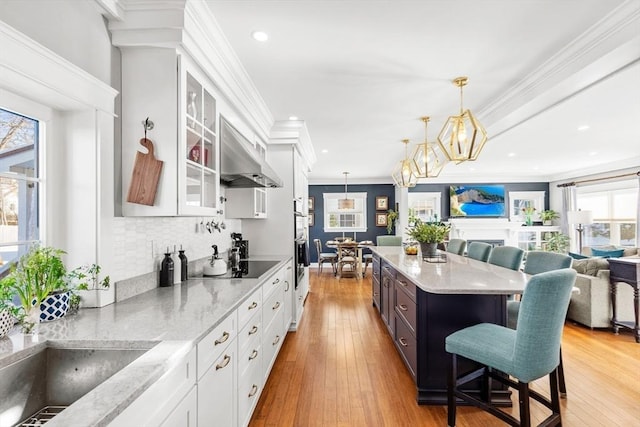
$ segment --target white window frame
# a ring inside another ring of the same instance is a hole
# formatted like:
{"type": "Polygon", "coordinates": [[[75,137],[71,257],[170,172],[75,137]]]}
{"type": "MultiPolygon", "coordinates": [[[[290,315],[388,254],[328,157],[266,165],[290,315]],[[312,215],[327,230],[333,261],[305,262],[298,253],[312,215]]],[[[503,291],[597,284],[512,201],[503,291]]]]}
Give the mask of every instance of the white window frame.
{"type": "Polygon", "coordinates": [[[526,201],[530,202],[529,206],[533,206],[535,208],[535,212],[532,218],[535,221],[541,221],[540,213],[544,208],[545,191],[520,191],[516,192],[509,192],[509,215],[510,221],[525,221],[525,217],[519,207],[514,206],[514,202],[517,200],[526,201]]]}
{"type": "Polygon", "coordinates": [[[329,215],[335,212],[330,210],[331,201],[345,198],[345,193],[323,193],[324,207],[323,217],[324,219],[324,233],[343,232],[367,232],[367,193],[365,192],[348,193],[348,198],[356,200],[356,207],[359,206],[363,207],[360,210],[359,208],[339,211],[339,213],[351,213],[362,216],[362,224],[358,227],[330,227],[329,222],[329,215]]]}

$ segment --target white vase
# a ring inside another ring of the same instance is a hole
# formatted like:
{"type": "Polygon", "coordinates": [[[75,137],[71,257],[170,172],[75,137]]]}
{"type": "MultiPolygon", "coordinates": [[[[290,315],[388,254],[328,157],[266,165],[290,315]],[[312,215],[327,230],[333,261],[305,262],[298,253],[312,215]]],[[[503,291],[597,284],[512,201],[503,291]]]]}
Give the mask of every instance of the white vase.
{"type": "Polygon", "coordinates": [[[14,320],[12,315],[10,311],[5,309],[6,310],[0,310],[0,339],[7,335],[9,331],[14,326],[14,320]]]}

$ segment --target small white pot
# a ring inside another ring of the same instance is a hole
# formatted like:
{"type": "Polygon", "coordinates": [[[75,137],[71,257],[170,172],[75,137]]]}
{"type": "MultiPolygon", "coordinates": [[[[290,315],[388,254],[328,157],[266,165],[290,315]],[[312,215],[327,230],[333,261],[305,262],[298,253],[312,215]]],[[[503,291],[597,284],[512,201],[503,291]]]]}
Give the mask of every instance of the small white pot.
{"type": "Polygon", "coordinates": [[[9,331],[10,331],[14,324],[14,320],[9,310],[2,310],[0,313],[0,339],[7,335],[9,331]]]}

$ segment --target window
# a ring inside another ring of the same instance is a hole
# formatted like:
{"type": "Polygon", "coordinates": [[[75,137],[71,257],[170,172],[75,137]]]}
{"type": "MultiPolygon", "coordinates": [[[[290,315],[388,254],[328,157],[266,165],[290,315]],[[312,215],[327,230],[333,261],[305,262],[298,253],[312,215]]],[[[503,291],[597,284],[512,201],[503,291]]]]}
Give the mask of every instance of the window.
{"type": "Polygon", "coordinates": [[[577,197],[577,205],[579,209],[593,211],[593,223],[587,226],[584,235],[584,246],[599,246],[604,245],[627,246],[635,246],[637,233],[636,212],[638,192],[636,180],[578,188],[577,197]]]}
{"type": "Polygon", "coordinates": [[[11,263],[28,250],[28,246],[39,241],[39,211],[38,142],[40,131],[40,121],[0,108],[0,273],[6,271],[11,263]]]}
{"type": "Polygon", "coordinates": [[[408,204],[410,215],[414,216],[426,222],[442,220],[441,211],[441,192],[408,192],[408,204]]]}
{"type": "Polygon", "coordinates": [[[348,197],[354,199],[354,209],[338,209],[338,200],[344,198],[344,193],[323,193],[324,207],[324,232],[363,232],[367,231],[367,214],[366,210],[367,202],[367,193],[348,193],[348,197]]]}

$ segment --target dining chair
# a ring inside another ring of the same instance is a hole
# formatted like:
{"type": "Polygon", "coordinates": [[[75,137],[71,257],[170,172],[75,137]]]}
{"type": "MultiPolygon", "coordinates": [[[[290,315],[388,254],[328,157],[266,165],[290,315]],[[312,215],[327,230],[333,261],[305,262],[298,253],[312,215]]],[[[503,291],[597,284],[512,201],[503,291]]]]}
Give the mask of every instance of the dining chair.
{"type": "Polygon", "coordinates": [[[337,274],[341,279],[344,275],[344,267],[346,266],[350,267],[350,271],[355,277],[356,273],[358,259],[356,253],[358,249],[357,247],[358,243],[356,242],[350,241],[348,242],[337,242],[338,266],[337,274]]]}
{"type": "Polygon", "coordinates": [[[367,254],[363,254],[362,259],[363,257],[364,265],[362,274],[364,278],[365,277],[367,268],[370,263],[372,263],[373,258],[373,254],[369,253],[367,254]]]}
{"type": "Polygon", "coordinates": [[[323,263],[329,263],[331,264],[334,275],[338,274],[337,273],[337,267],[338,253],[326,253],[322,252],[322,244],[320,239],[313,239],[315,245],[318,257],[318,270],[317,274],[319,275],[322,273],[323,263]]]}
{"type": "Polygon", "coordinates": [[[487,262],[492,250],[492,245],[484,242],[480,242],[474,241],[469,244],[467,251],[467,257],[484,262],[487,262]]]}
{"type": "Polygon", "coordinates": [[[493,248],[487,262],[491,264],[500,266],[514,270],[519,270],[521,266],[524,254],[524,250],[516,247],[508,246],[500,246],[493,248]]]}
{"type": "Polygon", "coordinates": [[[525,288],[522,298],[518,321],[518,328],[514,330],[500,325],[484,323],[465,328],[447,336],[445,340],[445,350],[452,355],[448,367],[447,405],[448,409],[448,426],[455,426],[457,398],[486,411],[508,424],[514,426],[530,426],[530,397],[539,402],[552,411],[551,415],[540,425],[561,425],[561,416],[558,387],[558,371],[560,348],[565,316],[576,277],[576,271],[570,268],[546,272],[532,276],[525,288]],[[491,404],[491,383],[492,379],[518,390],[520,420],[491,404]],[[549,375],[549,398],[529,388],[530,382],[549,375]],[[474,372],[464,372],[458,377],[458,358],[468,359],[480,365],[474,372]],[[462,391],[459,387],[473,380],[481,380],[479,398],[462,391]]]}
{"type": "Polygon", "coordinates": [[[448,243],[446,248],[446,252],[453,253],[459,255],[463,255],[466,247],[466,240],[454,238],[455,239],[450,239],[448,243]]]}
{"type": "Polygon", "coordinates": [[[380,235],[376,237],[376,242],[377,246],[402,246],[402,236],[388,235],[380,235]]]}
{"type": "MultiPolygon", "coordinates": [[[[524,267],[524,272],[528,274],[534,275],[549,271],[570,268],[572,263],[572,257],[558,253],[542,251],[527,251],[524,267]]],[[[514,300],[509,300],[507,303],[507,327],[513,329],[517,329],[518,318],[521,302],[514,300]]],[[[558,373],[560,397],[566,397],[566,385],[562,357],[560,352],[558,373]]]]}

